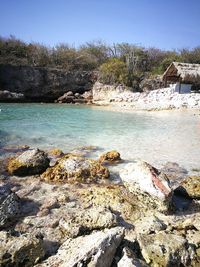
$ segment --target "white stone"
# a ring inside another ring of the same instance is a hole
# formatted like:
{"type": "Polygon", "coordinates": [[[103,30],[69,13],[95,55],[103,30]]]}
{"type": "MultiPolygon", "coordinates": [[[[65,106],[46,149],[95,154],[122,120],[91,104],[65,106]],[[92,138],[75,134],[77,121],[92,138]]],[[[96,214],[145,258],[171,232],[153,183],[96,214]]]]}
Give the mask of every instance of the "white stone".
{"type": "Polygon", "coordinates": [[[134,163],[128,163],[120,173],[120,176],[123,182],[130,184],[136,184],[137,187],[142,191],[144,191],[153,196],[157,197],[161,199],[165,199],[166,195],[166,193],[169,194],[171,193],[171,189],[167,180],[162,180],[161,182],[165,191],[158,188],[152,178],[154,178],[153,175],[151,168],[152,166],[145,162],[140,160],[139,160],[134,163]]]}
{"type": "Polygon", "coordinates": [[[82,236],[73,239],[69,239],[62,244],[58,251],[56,255],[50,257],[44,262],[35,266],[39,267],[54,266],[66,267],[85,266],[96,267],[94,266],[103,267],[110,267],[117,248],[120,244],[124,236],[123,228],[118,227],[107,230],[95,232],[90,235],[82,236]]]}

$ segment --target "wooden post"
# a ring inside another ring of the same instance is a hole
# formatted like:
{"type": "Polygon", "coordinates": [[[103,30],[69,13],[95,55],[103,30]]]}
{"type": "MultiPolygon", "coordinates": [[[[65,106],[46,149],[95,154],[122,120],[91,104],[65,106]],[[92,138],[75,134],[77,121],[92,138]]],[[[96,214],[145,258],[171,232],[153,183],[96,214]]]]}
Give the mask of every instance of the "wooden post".
{"type": "Polygon", "coordinates": [[[164,81],[164,86],[166,89],[167,83],[167,76],[165,76],[164,81]]]}

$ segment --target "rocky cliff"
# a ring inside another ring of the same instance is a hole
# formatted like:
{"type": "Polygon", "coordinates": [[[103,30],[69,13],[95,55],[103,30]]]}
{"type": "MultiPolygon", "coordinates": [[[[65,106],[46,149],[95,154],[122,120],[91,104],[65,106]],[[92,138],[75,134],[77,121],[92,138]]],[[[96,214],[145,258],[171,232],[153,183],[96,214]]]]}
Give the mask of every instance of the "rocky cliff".
{"type": "Polygon", "coordinates": [[[79,71],[73,72],[68,72],[64,70],[52,68],[44,68],[24,66],[0,65],[0,90],[4,91],[5,90],[12,92],[19,93],[24,95],[26,101],[44,101],[49,102],[53,101],[65,93],[69,91],[76,93],[83,93],[91,89],[94,82],[96,78],[94,72],[79,71]]]}

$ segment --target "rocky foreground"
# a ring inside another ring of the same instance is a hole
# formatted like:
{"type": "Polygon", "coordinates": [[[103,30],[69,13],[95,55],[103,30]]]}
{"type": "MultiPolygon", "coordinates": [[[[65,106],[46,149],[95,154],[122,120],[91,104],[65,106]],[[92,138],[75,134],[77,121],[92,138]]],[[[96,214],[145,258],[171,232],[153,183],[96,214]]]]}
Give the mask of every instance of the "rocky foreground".
{"type": "Polygon", "coordinates": [[[87,154],[92,151],[94,147],[84,147],[67,154],[58,149],[45,152],[38,149],[24,147],[13,149],[13,156],[0,162],[1,179],[0,190],[0,266],[35,266],[39,267],[56,266],[74,267],[78,266],[115,267],[174,266],[179,267],[186,266],[199,267],[200,261],[200,176],[188,177],[186,171],[174,163],[169,163],[160,171],[146,162],[140,160],[124,163],[118,174],[119,182],[114,183],[110,166],[114,164],[119,164],[123,161],[117,151],[111,151],[101,155],[99,159],[87,158],[87,154]]]}

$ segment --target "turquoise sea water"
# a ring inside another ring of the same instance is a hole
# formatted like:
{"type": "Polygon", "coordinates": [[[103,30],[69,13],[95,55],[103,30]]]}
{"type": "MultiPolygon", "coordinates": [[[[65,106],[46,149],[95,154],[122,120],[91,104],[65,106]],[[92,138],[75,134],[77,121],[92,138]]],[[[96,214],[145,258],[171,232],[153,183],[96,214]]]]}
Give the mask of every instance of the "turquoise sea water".
{"type": "Polygon", "coordinates": [[[128,160],[136,158],[141,158],[157,166],[159,166],[168,161],[173,161],[188,168],[200,168],[200,112],[177,111],[149,112],[123,112],[111,111],[103,108],[60,104],[6,104],[0,104],[0,147],[15,145],[27,145],[44,149],[56,147],[60,148],[65,152],[78,148],[76,147],[93,145],[99,148],[94,156],[97,156],[104,151],[112,149],[116,149],[121,153],[122,157],[128,160]]]}

